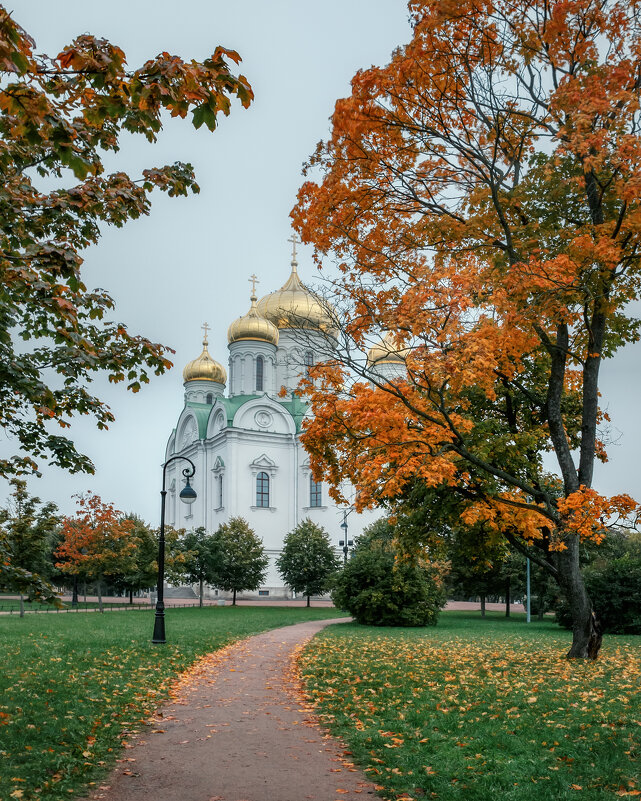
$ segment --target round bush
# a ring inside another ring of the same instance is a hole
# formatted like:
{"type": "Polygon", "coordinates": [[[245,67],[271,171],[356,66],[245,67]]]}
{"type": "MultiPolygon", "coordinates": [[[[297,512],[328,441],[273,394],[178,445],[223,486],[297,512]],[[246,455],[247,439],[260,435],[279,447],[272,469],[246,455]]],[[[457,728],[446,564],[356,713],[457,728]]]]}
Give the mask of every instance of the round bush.
{"type": "Polygon", "coordinates": [[[354,551],[344,568],[335,579],[332,597],[335,606],[347,610],[360,624],[380,626],[423,626],[436,624],[439,611],[446,601],[441,579],[435,571],[424,565],[404,562],[396,563],[396,553],[393,545],[390,526],[385,523],[374,525],[360,538],[354,551]]]}

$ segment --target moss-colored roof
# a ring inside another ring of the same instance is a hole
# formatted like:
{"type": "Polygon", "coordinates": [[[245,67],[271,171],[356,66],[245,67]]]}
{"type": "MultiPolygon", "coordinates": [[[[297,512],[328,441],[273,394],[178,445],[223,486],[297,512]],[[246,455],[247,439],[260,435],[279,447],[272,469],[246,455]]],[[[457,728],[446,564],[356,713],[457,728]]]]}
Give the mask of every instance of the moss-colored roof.
{"type": "Polygon", "coordinates": [[[277,399],[277,403],[286,408],[294,420],[296,428],[296,432],[300,433],[302,421],[310,405],[301,400],[298,396],[295,395],[286,400],[277,399]]]}
{"type": "MultiPolygon", "coordinates": [[[[295,423],[296,433],[300,432],[303,419],[309,405],[303,401],[299,397],[295,396],[284,400],[278,398],[274,399],[276,403],[284,408],[292,417],[295,423]]],[[[215,400],[225,407],[228,427],[233,427],[233,421],[237,411],[245,404],[263,396],[257,395],[239,395],[232,398],[218,397],[215,400]]],[[[188,402],[186,406],[194,411],[198,424],[199,439],[206,439],[208,417],[213,405],[193,402],[188,402]]]]}
{"type": "Polygon", "coordinates": [[[193,402],[187,402],[185,406],[193,411],[197,421],[198,427],[198,433],[199,439],[205,439],[207,432],[207,425],[209,416],[212,406],[209,404],[205,404],[193,402]]]}

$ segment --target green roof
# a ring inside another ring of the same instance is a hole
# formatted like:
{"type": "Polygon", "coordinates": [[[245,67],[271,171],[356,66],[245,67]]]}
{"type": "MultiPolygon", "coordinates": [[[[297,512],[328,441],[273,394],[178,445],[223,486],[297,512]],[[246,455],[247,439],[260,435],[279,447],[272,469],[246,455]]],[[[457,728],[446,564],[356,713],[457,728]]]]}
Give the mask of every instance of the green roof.
{"type": "Polygon", "coordinates": [[[207,426],[210,410],[211,412],[212,405],[193,402],[187,402],[185,406],[189,408],[194,412],[198,425],[198,431],[199,439],[205,439],[207,432],[207,426]]]}
{"type": "MultiPolygon", "coordinates": [[[[285,408],[294,420],[297,434],[300,432],[303,418],[308,408],[308,404],[303,401],[296,395],[285,400],[281,399],[274,399],[277,404],[285,408]]],[[[215,400],[221,402],[226,411],[227,425],[233,428],[233,420],[237,412],[244,404],[262,397],[261,395],[239,395],[232,398],[227,398],[218,396],[215,400]]],[[[197,420],[200,440],[206,438],[208,418],[213,405],[193,402],[187,402],[186,406],[193,410],[197,420]]]]}

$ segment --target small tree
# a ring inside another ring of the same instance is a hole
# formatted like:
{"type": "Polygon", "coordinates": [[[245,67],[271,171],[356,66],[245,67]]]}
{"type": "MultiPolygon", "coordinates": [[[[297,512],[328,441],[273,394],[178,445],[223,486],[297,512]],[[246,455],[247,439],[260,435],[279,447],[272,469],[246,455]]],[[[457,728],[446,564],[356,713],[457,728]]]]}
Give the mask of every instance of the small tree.
{"type": "Polygon", "coordinates": [[[310,596],[325,593],[329,588],[331,577],[340,566],[340,562],[333,549],[326,531],[307,518],[285,536],[283,550],[276,562],[280,574],[287,585],[297,592],[303,592],[307,598],[307,606],[310,607],[310,596]]]}
{"type": "MultiPolygon", "coordinates": [[[[158,573],[159,531],[151,527],[135,514],[130,513],[125,517],[133,522],[132,535],[135,541],[136,548],[134,554],[135,563],[133,572],[120,577],[116,583],[128,591],[130,604],[133,604],[133,592],[149,588],[156,585],[158,573]]],[[[182,580],[184,557],[179,541],[179,537],[183,530],[179,532],[167,526],[165,534],[165,577],[171,581],[178,581],[182,580]]]]}
{"type": "Polygon", "coordinates": [[[18,592],[20,596],[20,617],[24,616],[24,595],[31,597],[48,598],[53,595],[53,589],[48,582],[47,546],[60,523],[55,504],[51,503],[42,504],[39,498],[29,496],[25,481],[20,479],[12,479],[10,483],[14,490],[6,508],[0,510],[0,523],[4,530],[4,541],[9,561],[8,566],[19,570],[10,580],[8,571],[2,582],[2,589],[18,592]]]}
{"type": "Polygon", "coordinates": [[[257,589],[265,578],[268,561],[262,542],[242,517],[234,517],[227,523],[220,526],[214,535],[215,559],[215,570],[212,583],[224,590],[233,592],[233,605],[235,605],[237,592],[257,589]]]}
{"type": "Polygon", "coordinates": [[[216,579],[215,564],[216,549],[214,535],[208,534],[203,526],[183,534],[180,543],[183,559],[183,570],[185,579],[190,583],[199,583],[199,606],[203,606],[203,590],[205,582],[212,583],[216,579]]]}
{"type": "Polygon", "coordinates": [[[332,594],[335,606],[347,610],[360,624],[386,626],[423,626],[436,624],[439,611],[446,599],[441,569],[433,565],[428,565],[418,560],[397,560],[398,554],[393,541],[393,527],[384,519],[371,525],[358,540],[352,556],[343,569],[337,576],[332,594]]]}
{"type": "Polygon", "coordinates": [[[100,612],[103,612],[102,595],[102,582],[105,577],[120,577],[134,572],[136,541],[133,535],[134,525],[133,521],[124,517],[110,503],[103,503],[99,496],[89,493],[78,497],[78,510],[74,518],[64,518],[62,528],[62,542],[54,553],[61,560],[56,564],[62,571],[72,575],[85,575],[94,579],[97,583],[100,612]]]}

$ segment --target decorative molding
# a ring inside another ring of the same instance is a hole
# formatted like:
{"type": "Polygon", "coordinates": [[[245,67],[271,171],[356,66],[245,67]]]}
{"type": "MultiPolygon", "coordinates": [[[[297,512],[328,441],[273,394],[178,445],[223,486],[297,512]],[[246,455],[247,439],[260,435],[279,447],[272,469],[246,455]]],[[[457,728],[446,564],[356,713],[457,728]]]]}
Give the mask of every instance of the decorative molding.
{"type": "Polygon", "coordinates": [[[265,429],[269,427],[273,422],[273,417],[271,413],[266,410],[262,409],[255,412],[254,419],[256,423],[261,429],[265,429]]]}
{"type": "Polygon", "coordinates": [[[224,474],[225,464],[222,458],[218,455],[216,458],[214,465],[211,469],[211,471],[216,476],[222,473],[224,474]]]}
{"type": "Polygon", "coordinates": [[[180,449],[183,450],[198,439],[198,426],[195,417],[188,417],[182,425],[180,437],[180,449]]]}
{"type": "Polygon", "coordinates": [[[252,472],[254,478],[262,471],[267,472],[271,479],[274,477],[278,469],[278,465],[264,453],[255,459],[249,466],[252,472]]]}

